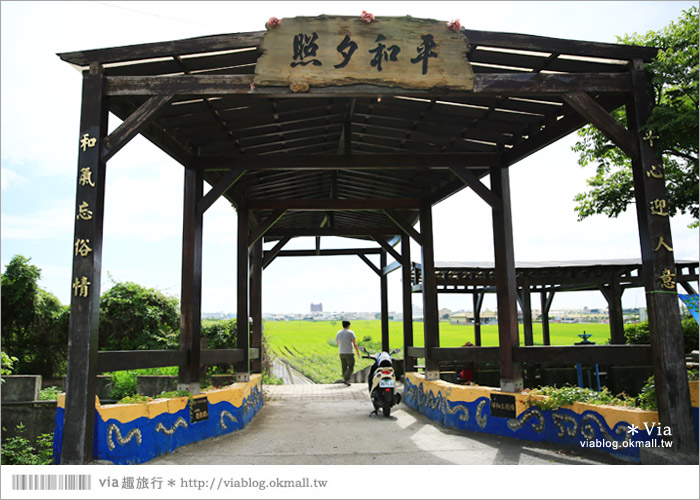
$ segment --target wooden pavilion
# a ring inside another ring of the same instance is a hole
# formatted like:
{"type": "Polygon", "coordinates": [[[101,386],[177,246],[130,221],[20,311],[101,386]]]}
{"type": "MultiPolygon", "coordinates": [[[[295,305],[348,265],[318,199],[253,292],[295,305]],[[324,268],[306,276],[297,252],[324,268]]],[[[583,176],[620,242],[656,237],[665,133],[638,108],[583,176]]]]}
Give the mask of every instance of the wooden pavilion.
{"type": "MultiPolygon", "coordinates": [[[[610,344],[625,344],[622,296],[625,290],[644,286],[642,261],[629,259],[611,259],[592,261],[529,262],[516,262],[515,266],[517,290],[517,299],[523,318],[523,340],[525,345],[534,345],[532,321],[532,294],[540,294],[542,322],[542,345],[550,345],[549,326],[549,314],[555,294],[562,292],[596,291],[601,293],[608,304],[608,319],[611,331],[610,344]]],[[[465,262],[435,262],[434,271],[438,294],[468,294],[472,296],[475,336],[475,345],[481,346],[480,314],[485,294],[498,292],[495,285],[495,269],[491,263],[465,262]]],[[[692,283],[698,282],[698,261],[676,260],[675,265],[675,280],[689,294],[698,294],[692,283]]],[[[413,262],[412,267],[412,289],[414,293],[422,292],[422,279],[421,264],[413,262]]]]}
{"type": "MultiPolygon", "coordinates": [[[[518,391],[522,384],[508,167],[587,124],[592,123],[632,158],[644,281],[652,335],[651,349],[662,424],[671,426],[676,450],[695,450],[674,273],[675,269],[663,174],[654,146],[655,132],[643,128],[655,100],[644,64],[656,56],[657,49],[463,29],[435,21],[404,18],[362,19],[325,17],[285,19],[265,32],[240,33],[58,54],[84,75],[79,141],[74,256],[66,404],[62,464],[81,463],[91,460],[95,374],[116,369],[178,365],[180,385],[197,392],[199,365],[234,361],[239,381],[260,370],[262,271],[294,236],[336,236],[376,241],[377,249],[350,249],[332,252],[360,255],[381,276],[382,344],[388,346],[386,274],[401,267],[403,279],[404,343],[408,353],[412,346],[410,237],[421,246],[425,373],[428,380],[438,378],[440,349],[431,206],[463,189],[472,188],[492,209],[499,334],[499,356],[502,391],[518,391]],[[139,132],[184,167],[184,194],[180,349],[174,351],[98,352],[97,347],[106,163],[139,132]],[[237,209],[237,308],[239,345],[233,350],[200,350],[200,335],[203,213],[222,195],[237,209]],[[608,112],[626,106],[627,128],[615,121],[608,112]],[[110,111],[123,122],[108,134],[107,119],[110,111]],[[381,254],[379,268],[367,258],[368,250],[381,254]],[[276,241],[273,249],[263,252],[263,241],[276,241]],[[213,187],[204,196],[204,181],[213,187]],[[480,181],[488,175],[491,188],[480,181]]],[[[586,350],[586,357],[624,357],[627,347],[612,345],[586,350]]],[[[562,355],[573,361],[583,354],[572,346],[562,355]]]]}

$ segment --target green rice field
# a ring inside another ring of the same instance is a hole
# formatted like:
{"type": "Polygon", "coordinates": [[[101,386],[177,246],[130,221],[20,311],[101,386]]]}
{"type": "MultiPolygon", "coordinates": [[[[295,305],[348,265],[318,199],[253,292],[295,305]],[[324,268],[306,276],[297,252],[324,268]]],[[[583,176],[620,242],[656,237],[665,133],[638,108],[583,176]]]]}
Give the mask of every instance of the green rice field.
{"type": "MultiPolygon", "coordinates": [[[[281,358],[318,383],[332,383],[340,379],[340,364],[335,343],[335,334],[342,328],[341,321],[266,321],[265,326],[265,335],[270,349],[274,355],[281,358]]],[[[592,334],[589,340],[603,345],[609,341],[610,334],[609,325],[594,323],[550,323],[550,336],[552,345],[571,345],[582,340],[577,336],[584,332],[592,334]]],[[[363,345],[371,352],[377,351],[381,344],[381,329],[380,320],[354,320],[350,327],[356,334],[359,345],[363,345]]],[[[440,323],[440,345],[444,347],[454,347],[461,346],[467,341],[474,343],[474,328],[470,325],[451,325],[447,323],[440,323]]],[[[403,348],[403,323],[399,321],[389,321],[390,347],[403,348]]],[[[485,325],[481,327],[482,346],[498,346],[498,325],[485,325]]],[[[414,346],[423,346],[423,322],[414,322],[414,346]]],[[[542,330],[540,322],[533,325],[534,345],[542,345],[542,330]]],[[[356,363],[355,369],[359,370],[372,362],[360,359],[356,363]]],[[[524,344],[521,325],[521,344],[524,344]]]]}

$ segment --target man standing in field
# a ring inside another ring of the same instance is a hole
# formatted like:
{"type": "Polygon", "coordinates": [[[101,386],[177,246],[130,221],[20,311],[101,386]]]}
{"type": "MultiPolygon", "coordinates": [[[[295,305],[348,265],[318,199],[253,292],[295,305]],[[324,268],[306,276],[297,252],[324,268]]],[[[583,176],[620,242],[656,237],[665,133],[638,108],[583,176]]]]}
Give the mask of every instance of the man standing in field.
{"type": "Polygon", "coordinates": [[[350,378],[354,369],[355,360],[353,350],[360,356],[359,350],[356,341],[355,333],[349,329],[351,323],[346,320],[342,322],[343,329],[337,332],[336,340],[339,350],[339,354],[341,362],[341,368],[345,385],[350,386],[350,378]]]}

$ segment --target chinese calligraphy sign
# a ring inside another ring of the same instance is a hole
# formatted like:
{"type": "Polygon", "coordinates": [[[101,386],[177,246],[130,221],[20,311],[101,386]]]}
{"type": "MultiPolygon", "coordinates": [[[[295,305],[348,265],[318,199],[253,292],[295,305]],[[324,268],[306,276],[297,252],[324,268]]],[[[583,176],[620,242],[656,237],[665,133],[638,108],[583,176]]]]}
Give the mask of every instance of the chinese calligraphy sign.
{"type": "Polygon", "coordinates": [[[469,43],[463,33],[449,30],[443,21],[397,17],[377,18],[371,23],[362,22],[361,18],[340,16],[293,17],[268,30],[263,38],[262,47],[263,54],[258,60],[255,72],[255,86],[290,86],[301,83],[318,87],[367,84],[414,89],[445,88],[463,90],[473,90],[474,74],[466,56],[469,43]]]}
{"type": "Polygon", "coordinates": [[[668,289],[675,289],[676,283],[674,279],[676,275],[669,270],[671,269],[664,269],[663,273],[658,277],[662,282],[662,287],[668,289]]]}
{"type": "Polygon", "coordinates": [[[89,293],[89,287],[92,283],[88,281],[88,277],[82,276],[81,278],[75,277],[74,282],[72,286],[74,290],[75,297],[88,297],[89,293]]]}
{"type": "Polygon", "coordinates": [[[90,167],[85,167],[80,169],[80,173],[79,182],[80,186],[84,186],[88,185],[91,187],[95,187],[95,183],[92,180],[92,172],[90,167]]]}

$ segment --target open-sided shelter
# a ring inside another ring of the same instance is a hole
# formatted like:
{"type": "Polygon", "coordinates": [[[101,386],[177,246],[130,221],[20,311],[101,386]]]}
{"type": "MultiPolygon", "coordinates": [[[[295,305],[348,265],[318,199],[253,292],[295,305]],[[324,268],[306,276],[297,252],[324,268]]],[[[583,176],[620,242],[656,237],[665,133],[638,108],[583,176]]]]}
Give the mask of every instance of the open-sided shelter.
{"type": "MultiPolygon", "coordinates": [[[[643,128],[655,100],[643,63],[655,57],[657,49],[464,29],[442,22],[405,18],[364,19],[320,16],[269,22],[267,32],[240,33],[58,54],[83,73],[83,93],[79,136],[75,239],[66,406],[62,463],[83,463],[91,457],[95,373],[116,369],[178,365],[180,385],[197,391],[200,363],[235,362],[239,381],[260,370],[262,269],[280,254],[290,238],[301,236],[338,236],[375,240],[382,259],[379,268],[366,258],[367,249],[341,251],[364,257],[382,279],[383,344],[388,345],[386,274],[400,267],[403,273],[404,341],[407,350],[425,358],[426,379],[439,377],[439,340],[431,207],[464,188],[472,189],[492,208],[500,348],[501,389],[514,392],[522,388],[521,349],[518,344],[517,297],[510,201],[509,166],[591,122],[632,158],[639,227],[660,418],[673,429],[674,447],[689,450],[694,444],[677,303],[672,244],[661,164],[654,149],[655,132],[643,128]],[[97,352],[105,171],[108,160],[139,132],[184,167],[184,187],[181,342],[178,351],[97,352]],[[238,349],[200,350],[202,216],[221,195],[238,210],[237,285],[238,349]],[[424,350],[412,351],[409,237],[420,245],[423,276],[424,350]],[[630,122],[623,128],[608,112],[625,105],[630,122]],[[108,134],[107,119],[109,111],[123,122],[108,134]],[[277,241],[272,249],[263,253],[262,240],[277,241]],[[204,196],[204,181],[213,187],[204,196]],[[488,175],[490,189],[480,181],[488,175]]],[[[618,356],[622,346],[596,346],[596,356],[618,356]]],[[[566,356],[576,360],[572,345],[566,356]]],[[[415,362],[407,355],[407,369],[415,362]]]]}

